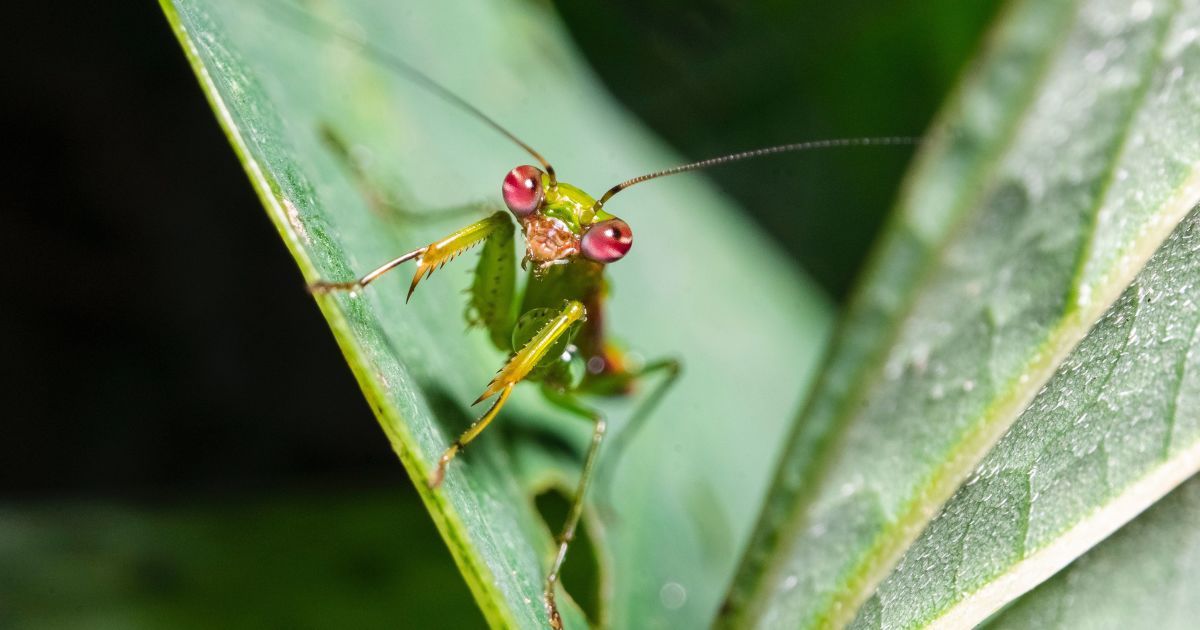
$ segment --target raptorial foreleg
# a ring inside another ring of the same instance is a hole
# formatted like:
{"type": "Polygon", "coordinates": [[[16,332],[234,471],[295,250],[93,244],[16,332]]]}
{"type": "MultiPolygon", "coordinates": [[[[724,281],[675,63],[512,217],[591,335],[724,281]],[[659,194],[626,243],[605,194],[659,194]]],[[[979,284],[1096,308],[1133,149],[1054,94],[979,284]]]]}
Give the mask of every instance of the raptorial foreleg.
{"type": "Polygon", "coordinates": [[[402,255],[380,266],[355,280],[343,282],[331,282],[319,281],[309,286],[312,293],[326,293],[336,291],[356,291],[361,290],[388,272],[409,261],[415,260],[418,265],[408,292],[409,299],[419,283],[433,272],[466,250],[483,242],[493,236],[504,233],[511,235],[514,226],[508,212],[499,211],[486,218],[471,224],[455,232],[440,240],[402,255]]]}
{"type": "Polygon", "coordinates": [[[576,301],[568,301],[557,315],[546,322],[542,327],[501,369],[473,404],[477,404],[493,396],[499,395],[485,414],[468,428],[442,455],[429,482],[430,488],[437,487],[442,482],[449,462],[471,441],[477,437],[496,416],[516,384],[525,378],[545,357],[558,340],[569,332],[574,324],[585,319],[586,312],[582,304],[576,301]]]}

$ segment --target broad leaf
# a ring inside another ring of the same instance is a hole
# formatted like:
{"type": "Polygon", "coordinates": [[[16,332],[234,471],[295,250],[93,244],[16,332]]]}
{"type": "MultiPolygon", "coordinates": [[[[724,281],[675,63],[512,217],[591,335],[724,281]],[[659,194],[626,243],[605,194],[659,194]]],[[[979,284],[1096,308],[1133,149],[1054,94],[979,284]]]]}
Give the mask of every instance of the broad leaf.
{"type": "MultiPolygon", "coordinates": [[[[1195,210],[1179,227],[1084,340],[919,539],[857,617],[855,628],[908,628],[936,624],[949,628],[973,626],[1053,574],[1200,469],[1200,306],[1195,287],[1200,286],[1200,210],[1195,210]]],[[[1158,555],[1157,562],[1169,562],[1170,555],[1158,555]]]]}
{"type": "Polygon", "coordinates": [[[1200,502],[1200,482],[1199,478],[1184,484],[1143,515],[991,621],[985,627],[991,630],[1038,628],[1044,630],[1150,628],[1157,630],[1195,629],[1200,612],[1200,598],[1196,598],[1196,586],[1200,579],[1200,502]]]}
{"type": "Polygon", "coordinates": [[[1200,143],[1194,82],[1200,68],[1195,1],[1023,0],[1015,3],[992,35],[984,57],[945,112],[906,188],[893,222],[859,290],[819,384],[788,447],[757,530],[730,595],[726,622],[792,627],[846,625],[907,548],[1129,282],[1196,201],[1200,143]]]}
{"type": "MultiPolygon", "coordinates": [[[[301,16],[289,1],[164,0],[164,7],[256,189],[307,280],[343,280],[447,233],[496,204],[503,174],[529,158],[484,125],[365,57],[361,49],[329,35],[328,24],[410,61],[519,134],[553,160],[564,180],[597,192],[623,178],[680,161],[615,108],[573,53],[546,3],[465,0],[402,4],[367,0],[306,3],[301,16]],[[371,202],[326,141],[330,129],[395,205],[371,202]]],[[[607,317],[616,335],[648,360],[668,354],[683,359],[684,377],[630,448],[608,489],[616,516],[604,523],[606,617],[614,625],[697,627],[711,619],[764,494],[781,435],[825,336],[829,316],[823,301],[703,179],[679,178],[622,194],[609,208],[629,221],[637,235],[633,252],[613,268],[613,305],[607,317]]],[[[530,501],[534,479],[561,479],[548,454],[531,464],[513,433],[555,432],[578,450],[591,429],[580,421],[548,410],[529,386],[467,454],[455,461],[441,490],[427,491],[424,482],[439,454],[478,412],[468,407],[504,359],[481,331],[463,333],[467,260],[432,275],[406,305],[404,271],[378,282],[361,295],[322,297],[318,301],[380,421],[429,508],[488,620],[496,626],[538,627],[545,623],[540,591],[551,553],[551,534],[530,501]]],[[[631,404],[608,404],[618,434],[631,404]]],[[[567,605],[567,626],[584,626],[579,610],[567,605]]]]}

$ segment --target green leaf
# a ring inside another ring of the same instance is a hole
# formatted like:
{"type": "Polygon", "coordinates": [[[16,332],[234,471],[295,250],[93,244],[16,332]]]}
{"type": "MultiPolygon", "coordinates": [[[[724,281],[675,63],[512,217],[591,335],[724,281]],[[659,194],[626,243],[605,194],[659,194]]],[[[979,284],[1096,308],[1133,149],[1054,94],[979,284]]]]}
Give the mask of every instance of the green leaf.
{"type": "MultiPolygon", "coordinates": [[[[680,161],[616,108],[573,53],[546,3],[464,0],[425,3],[313,2],[299,16],[286,1],[163,0],[164,8],[256,189],[307,280],[343,280],[447,233],[471,218],[439,209],[495,205],[504,173],[530,158],[476,120],[368,59],[353,45],[309,34],[331,24],[409,61],[512,129],[554,161],[562,179],[596,192],[623,178],[680,161]],[[401,209],[371,201],[326,143],[322,129],[332,130],[401,209]]],[[[697,627],[710,620],[760,504],[786,423],[825,339],[829,318],[825,301],[702,178],[677,178],[670,183],[633,189],[610,205],[637,233],[637,247],[615,266],[611,321],[615,334],[648,360],[669,354],[683,359],[685,376],[625,455],[609,489],[617,518],[603,530],[606,618],[614,625],[697,627]]],[[[518,394],[497,423],[453,465],[440,491],[424,489],[432,464],[477,412],[468,407],[504,359],[478,330],[463,334],[467,262],[459,261],[421,284],[411,303],[403,302],[407,278],[387,277],[362,294],[317,299],[392,445],[408,470],[490,624],[537,628],[545,623],[540,591],[552,551],[550,528],[538,518],[525,480],[540,477],[510,446],[531,430],[556,432],[577,449],[591,430],[579,421],[548,410],[531,386],[518,394]]],[[[618,433],[631,404],[608,403],[618,433]]],[[[564,612],[569,627],[583,627],[580,611],[569,604],[564,612]]]]}
{"type": "Polygon", "coordinates": [[[1037,628],[1045,630],[1147,628],[1165,630],[1194,628],[1200,612],[1200,598],[1196,597],[1196,584],[1200,582],[1200,515],[1200,477],[1181,486],[1143,515],[999,615],[984,627],[990,630],[1037,628]]]}
{"type": "Polygon", "coordinates": [[[825,370],[793,436],[729,598],[725,622],[792,627],[845,626],[937,511],[969,474],[1199,198],[1200,122],[1195,115],[1200,52],[1195,39],[1196,1],[1024,0],[1014,3],[991,36],[982,59],[948,107],[909,180],[893,220],[854,299],[825,370]]]}
{"type": "MultiPolygon", "coordinates": [[[[1053,574],[1200,469],[1200,321],[1200,306],[1194,289],[1200,285],[1200,212],[1197,208],[1178,228],[1056,373],[962,488],[955,494],[859,613],[853,628],[971,627],[1053,574]]],[[[1159,562],[1168,561],[1170,554],[1157,556],[1159,562]]]]}

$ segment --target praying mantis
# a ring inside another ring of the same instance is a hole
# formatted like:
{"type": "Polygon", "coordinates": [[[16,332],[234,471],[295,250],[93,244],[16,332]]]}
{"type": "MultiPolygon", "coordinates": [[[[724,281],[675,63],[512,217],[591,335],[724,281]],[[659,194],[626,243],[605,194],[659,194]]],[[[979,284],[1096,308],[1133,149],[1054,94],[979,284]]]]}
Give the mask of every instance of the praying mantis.
{"type": "Polygon", "coordinates": [[[597,198],[558,178],[557,171],[545,157],[510,130],[405,61],[325,24],[322,35],[339,39],[508,139],[535,163],[515,166],[499,179],[504,208],[432,242],[423,244],[350,280],[322,280],[309,286],[313,293],[361,292],[385,275],[412,262],[415,267],[407,297],[435,271],[473,247],[480,250],[468,292],[468,324],[484,329],[495,348],[509,355],[493,379],[483,387],[474,404],[491,401],[484,412],[443,451],[426,483],[437,492],[456,458],[499,416],[515,387],[521,383],[539,384],[542,395],[556,408],[592,423],[592,436],[567,516],[557,537],[557,550],[545,576],[543,598],[547,621],[554,629],[563,627],[555,597],[561,569],[578,526],[609,426],[604,416],[588,402],[593,397],[630,395],[647,377],[662,375],[656,386],[645,394],[622,433],[631,436],[652,414],[654,408],[681,376],[680,362],[670,356],[643,363],[632,361],[612,342],[605,315],[609,288],[606,266],[619,263],[633,247],[633,226],[608,211],[606,203],[623,190],[647,181],[724,164],[782,153],[848,146],[915,144],[912,138],[856,138],[793,143],[740,152],[647,173],[614,185],[597,198]],[[525,250],[518,256],[516,230],[521,230],[525,250]],[[525,272],[525,283],[518,282],[518,267],[525,272]]]}

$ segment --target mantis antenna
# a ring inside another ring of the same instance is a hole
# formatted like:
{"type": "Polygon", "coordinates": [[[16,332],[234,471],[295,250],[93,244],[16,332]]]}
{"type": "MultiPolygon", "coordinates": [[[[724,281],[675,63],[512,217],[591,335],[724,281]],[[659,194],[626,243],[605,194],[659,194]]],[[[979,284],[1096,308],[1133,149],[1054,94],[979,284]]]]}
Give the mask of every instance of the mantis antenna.
{"type": "Polygon", "coordinates": [[[622,182],[607,190],[593,206],[592,211],[599,211],[608,200],[619,192],[636,184],[658,178],[774,154],[823,149],[868,146],[889,146],[918,145],[921,141],[920,137],[889,137],[855,138],[821,140],[779,145],[740,152],[712,158],[648,173],[622,182]]]}
{"type": "Polygon", "coordinates": [[[318,20],[290,2],[282,1],[274,3],[295,18],[288,26],[294,30],[315,38],[331,38],[353,46],[381,65],[473,116],[508,139],[531,155],[542,167],[549,178],[551,189],[557,186],[555,170],[543,156],[513,133],[466,100],[394,54],[359,38],[348,32],[318,20]]]}

